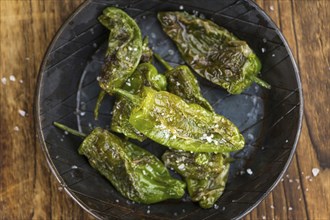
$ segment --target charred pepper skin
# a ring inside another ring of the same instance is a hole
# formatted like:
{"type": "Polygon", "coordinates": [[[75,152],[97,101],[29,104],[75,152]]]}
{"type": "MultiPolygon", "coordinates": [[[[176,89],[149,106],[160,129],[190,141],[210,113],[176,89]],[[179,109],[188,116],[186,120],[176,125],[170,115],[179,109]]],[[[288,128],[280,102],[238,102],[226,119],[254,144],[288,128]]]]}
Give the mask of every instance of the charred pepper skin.
{"type": "Polygon", "coordinates": [[[244,138],[240,133],[237,127],[229,120],[224,117],[213,112],[211,112],[196,104],[189,104],[184,101],[180,97],[166,91],[157,91],[145,86],[142,96],[133,95],[123,90],[118,89],[117,93],[121,94],[132,100],[136,106],[132,111],[129,119],[129,123],[140,132],[149,138],[156,142],[173,149],[195,152],[211,152],[220,153],[236,151],[242,149],[245,143],[244,138]]]}
{"type": "MultiPolygon", "coordinates": [[[[166,90],[167,83],[164,75],[158,73],[156,69],[152,64],[148,63],[144,63],[139,65],[135,71],[122,87],[126,91],[132,94],[140,95],[144,86],[149,86],[157,90],[166,90]]],[[[134,107],[134,103],[125,97],[118,94],[113,110],[113,115],[111,123],[111,130],[115,132],[124,134],[126,137],[134,139],[143,142],[147,137],[136,129],[129,123],[129,119],[131,112],[134,107]]]]}
{"type": "Polygon", "coordinates": [[[173,68],[164,60],[156,53],[155,56],[164,66],[168,70],[164,74],[167,80],[167,91],[168,91],[180,97],[189,103],[195,103],[200,105],[206,109],[210,111],[214,111],[212,107],[206,99],[202,96],[200,88],[197,79],[191,71],[188,66],[182,65],[173,68]]]}
{"type": "MultiPolygon", "coordinates": [[[[144,37],[142,47],[142,55],[140,60],[140,64],[143,63],[151,63],[152,61],[153,52],[150,48],[148,44],[148,37],[144,37]]],[[[99,94],[94,111],[94,116],[95,120],[98,120],[99,110],[102,102],[106,94],[107,93],[103,90],[101,90],[101,91],[99,94]]],[[[125,109],[124,111],[126,111],[125,109]]],[[[134,75],[134,72],[133,73],[134,75]]],[[[128,79],[129,81],[129,78],[128,79]]]]}
{"type": "Polygon", "coordinates": [[[125,197],[138,203],[149,204],[157,203],[169,199],[178,199],[184,196],[186,184],[179,180],[173,178],[168,171],[163,163],[155,156],[149,152],[127,141],[122,139],[108,131],[101,128],[96,128],[88,135],[79,132],[69,128],[64,125],[54,122],[55,126],[72,134],[85,138],[78,150],[79,154],[86,156],[91,166],[97,170],[110,181],[115,188],[125,197]]]}
{"type": "Polygon", "coordinates": [[[230,160],[228,159],[228,155],[209,153],[196,153],[172,151],[167,151],[163,154],[162,159],[166,166],[173,169],[182,176],[183,176],[187,184],[188,192],[193,202],[199,202],[199,205],[203,208],[211,208],[220,197],[224,191],[228,176],[230,164],[230,160]]]}
{"type": "Polygon", "coordinates": [[[103,10],[103,14],[98,17],[98,20],[110,31],[107,50],[105,58],[105,64],[99,78],[99,84],[101,88],[111,95],[115,88],[120,88],[133,73],[140,61],[142,53],[142,38],[140,30],[135,21],[130,16],[120,9],[109,7],[103,10]]]}
{"type": "Polygon", "coordinates": [[[196,73],[210,81],[222,87],[232,94],[240,94],[254,82],[255,82],[266,88],[270,88],[270,85],[259,78],[257,76],[261,69],[261,62],[245,41],[240,40],[227,30],[211,21],[192,16],[185,12],[158,12],[158,18],[164,31],[176,44],[184,60],[196,73]]]}

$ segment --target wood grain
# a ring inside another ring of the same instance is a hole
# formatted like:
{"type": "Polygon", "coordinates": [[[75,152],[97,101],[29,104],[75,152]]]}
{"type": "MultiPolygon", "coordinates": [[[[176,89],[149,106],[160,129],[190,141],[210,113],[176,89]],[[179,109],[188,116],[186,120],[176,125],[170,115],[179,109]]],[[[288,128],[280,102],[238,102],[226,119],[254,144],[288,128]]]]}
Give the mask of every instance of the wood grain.
{"type": "MultiPolygon", "coordinates": [[[[58,29],[66,19],[84,0],[0,0],[0,51],[1,55],[0,66],[0,78],[6,78],[6,84],[0,83],[0,207],[0,219],[92,219],[92,217],[76,204],[65,192],[60,189],[57,181],[49,169],[35,133],[33,107],[35,89],[38,70],[44,54],[52,38],[58,29]],[[19,110],[23,110],[28,113],[24,118],[19,114],[19,110]],[[17,81],[10,81],[10,75],[14,75],[17,81]]],[[[284,179],[266,199],[244,219],[329,219],[330,213],[330,173],[329,128],[330,120],[329,113],[330,101],[329,97],[330,47],[330,0],[257,0],[256,2],[268,13],[284,34],[290,46],[300,68],[305,100],[304,107],[304,119],[301,137],[298,145],[296,154],[284,179]],[[320,173],[315,178],[312,174],[312,168],[320,168],[320,173]]]]}

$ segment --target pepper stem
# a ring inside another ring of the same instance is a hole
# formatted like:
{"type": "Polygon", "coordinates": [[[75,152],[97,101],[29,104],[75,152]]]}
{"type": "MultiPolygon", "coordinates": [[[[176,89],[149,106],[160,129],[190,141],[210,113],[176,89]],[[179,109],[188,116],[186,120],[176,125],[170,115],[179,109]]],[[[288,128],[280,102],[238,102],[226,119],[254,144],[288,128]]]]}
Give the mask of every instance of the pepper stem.
{"type": "Polygon", "coordinates": [[[105,90],[103,90],[99,93],[98,97],[94,111],[94,119],[97,120],[98,120],[99,110],[100,107],[105,95],[106,95],[106,94],[105,90]]]}
{"type": "Polygon", "coordinates": [[[164,60],[161,56],[155,53],[154,55],[159,62],[168,70],[172,70],[173,68],[173,67],[169,65],[169,63],[164,60]]]}
{"type": "Polygon", "coordinates": [[[271,85],[266,82],[265,81],[261,79],[256,76],[251,76],[251,79],[258,84],[263,87],[269,89],[271,88],[271,85]]]}
{"type": "Polygon", "coordinates": [[[56,126],[56,127],[68,132],[68,133],[72,134],[76,136],[78,136],[82,138],[85,138],[87,135],[83,133],[68,127],[62,124],[57,122],[53,122],[54,126],[56,126]]]}
{"type": "Polygon", "coordinates": [[[127,98],[135,104],[137,105],[141,103],[141,98],[139,96],[135,95],[132,94],[127,91],[122,89],[116,89],[118,88],[114,89],[114,92],[127,98]]]}

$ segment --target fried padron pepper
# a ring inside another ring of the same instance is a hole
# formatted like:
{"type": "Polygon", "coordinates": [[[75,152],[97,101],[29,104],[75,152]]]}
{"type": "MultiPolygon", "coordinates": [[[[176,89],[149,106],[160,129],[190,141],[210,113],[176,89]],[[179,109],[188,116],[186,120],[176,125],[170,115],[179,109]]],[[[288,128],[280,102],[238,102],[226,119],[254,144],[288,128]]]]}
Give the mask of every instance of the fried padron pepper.
{"type": "MultiPolygon", "coordinates": [[[[132,94],[140,95],[144,86],[149,86],[159,91],[162,90],[166,90],[166,79],[164,75],[158,73],[156,69],[152,64],[148,63],[142,63],[144,64],[139,64],[137,68],[134,73],[130,76],[122,88],[123,89],[132,94]]],[[[111,130],[119,133],[123,133],[127,137],[135,139],[142,141],[147,138],[129,123],[129,118],[132,110],[134,106],[134,103],[124,96],[118,95],[113,110],[113,115],[111,123],[111,130]]]]}
{"type": "Polygon", "coordinates": [[[255,82],[266,88],[270,88],[270,85],[259,78],[257,76],[261,69],[261,64],[259,59],[245,41],[240,40],[226,29],[217,25],[214,22],[196,17],[185,12],[159,12],[158,17],[163,29],[166,33],[176,44],[185,62],[193,68],[199,75],[216,84],[222,87],[232,94],[239,94],[255,82]]]}
{"type": "Polygon", "coordinates": [[[183,176],[187,184],[188,192],[193,202],[199,202],[199,205],[203,208],[211,208],[220,197],[223,193],[227,181],[230,164],[230,160],[227,155],[210,153],[196,153],[173,151],[166,151],[162,157],[163,162],[164,160],[165,165],[173,169],[178,173],[183,176]]]}
{"type": "Polygon", "coordinates": [[[103,10],[103,14],[99,16],[99,20],[110,32],[108,42],[108,46],[105,58],[105,64],[99,78],[99,86],[108,93],[113,95],[113,88],[120,88],[132,74],[140,61],[142,53],[142,38],[140,30],[136,22],[130,16],[120,9],[109,7],[103,10]]]}
{"type": "Polygon", "coordinates": [[[97,170],[110,181],[115,188],[125,197],[133,201],[145,204],[150,204],[159,202],[168,199],[179,199],[184,195],[185,183],[172,177],[162,162],[155,156],[149,152],[101,128],[96,128],[87,136],[58,123],[53,123],[58,127],[71,133],[85,138],[78,150],[79,154],[86,156],[91,166],[97,170]]]}
{"type": "Polygon", "coordinates": [[[159,62],[161,62],[167,70],[164,74],[165,74],[167,81],[167,90],[172,93],[180,97],[189,103],[195,103],[200,105],[208,110],[213,111],[212,107],[206,99],[202,96],[200,88],[197,79],[187,66],[183,65],[178,66],[173,68],[163,59],[156,53],[155,56],[159,62]]]}
{"type": "Polygon", "coordinates": [[[135,106],[132,111],[128,122],[136,129],[143,134],[156,142],[173,149],[195,152],[229,152],[239,150],[243,148],[245,142],[237,127],[229,120],[224,117],[213,112],[208,111],[199,105],[192,103],[188,104],[180,97],[166,91],[156,91],[148,87],[144,87],[142,96],[133,95],[125,90],[117,89],[118,93],[130,99],[134,102],[135,106]]]}
{"type": "MultiPolygon", "coordinates": [[[[103,14],[98,17],[99,22],[109,30],[110,32],[108,40],[108,45],[105,57],[105,62],[100,75],[98,78],[99,84],[102,90],[99,94],[94,111],[95,120],[97,119],[100,106],[106,93],[113,94],[113,88],[120,88],[126,81],[130,75],[132,75],[135,69],[140,61],[145,44],[149,43],[147,38],[143,43],[141,32],[136,22],[126,13],[120,9],[112,7],[108,7],[103,10],[103,14]]],[[[147,51],[148,55],[149,51],[147,51]]]]}

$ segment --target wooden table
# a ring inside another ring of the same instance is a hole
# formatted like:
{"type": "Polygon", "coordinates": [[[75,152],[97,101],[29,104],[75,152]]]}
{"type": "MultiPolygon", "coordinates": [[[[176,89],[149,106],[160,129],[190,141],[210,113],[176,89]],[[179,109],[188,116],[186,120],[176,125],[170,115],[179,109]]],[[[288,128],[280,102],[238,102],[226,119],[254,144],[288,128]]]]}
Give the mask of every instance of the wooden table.
{"type": "MultiPolygon", "coordinates": [[[[84,0],[0,0],[0,37],[1,47],[0,78],[8,80],[0,82],[0,192],[0,219],[93,219],[64,192],[60,190],[58,182],[50,171],[35,132],[33,105],[38,70],[44,54],[56,31],[74,10],[81,4],[84,0]]],[[[300,68],[305,100],[303,127],[296,154],[284,179],[266,199],[245,218],[247,219],[330,219],[330,169],[329,130],[330,118],[329,113],[330,97],[330,0],[258,0],[257,2],[273,19],[281,29],[287,39],[300,68]],[[312,173],[312,168],[317,168],[321,171],[314,177],[312,173]]]]}

